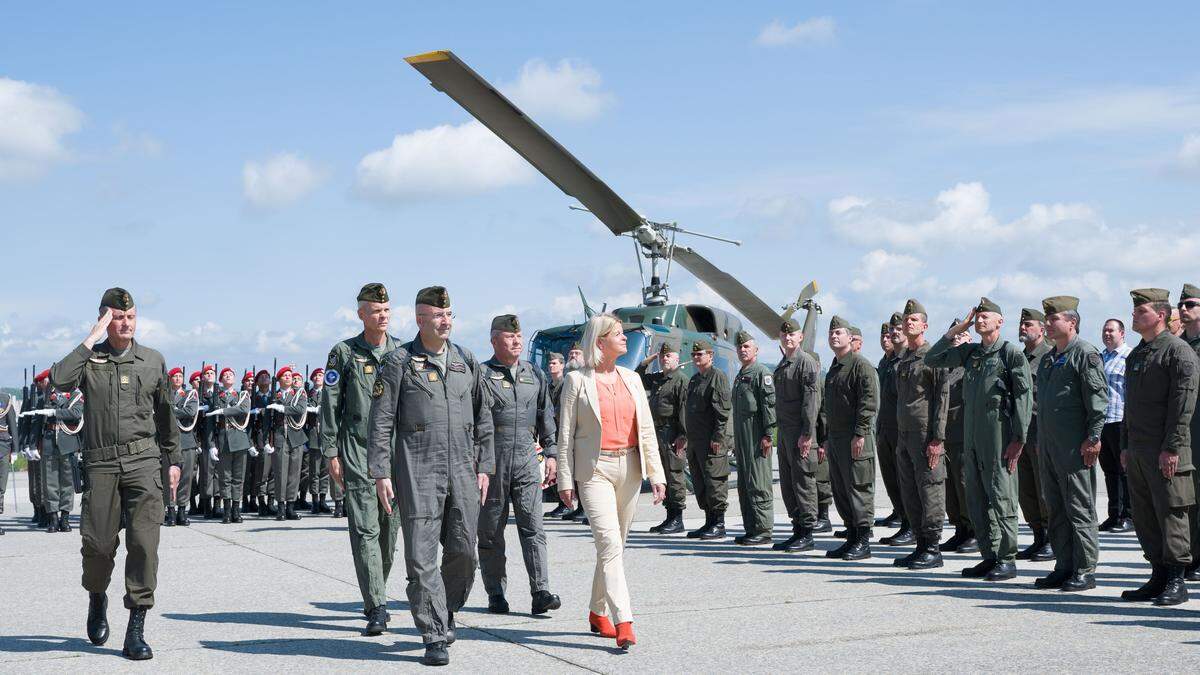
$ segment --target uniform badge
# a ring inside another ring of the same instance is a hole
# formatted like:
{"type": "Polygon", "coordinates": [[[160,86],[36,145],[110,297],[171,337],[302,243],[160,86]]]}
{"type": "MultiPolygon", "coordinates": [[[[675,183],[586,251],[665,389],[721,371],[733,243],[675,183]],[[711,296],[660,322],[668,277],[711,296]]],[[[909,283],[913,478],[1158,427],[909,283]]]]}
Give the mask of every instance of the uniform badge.
{"type": "Polygon", "coordinates": [[[493,372],[489,377],[494,380],[503,380],[504,378],[503,374],[493,372]]]}
{"type": "Polygon", "coordinates": [[[330,368],[325,371],[324,376],[324,385],[336,386],[340,380],[340,375],[336,369],[330,368]]]}
{"type": "Polygon", "coordinates": [[[120,378],[120,384],[124,385],[128,385],[130,383],[130,379],[128,375],[121,375],[120,378]]]}
{"type": "Polygon", "coordinates": [[[433,382],[438,381],[438,373],[435,371],[431,371],[427,373],[428,381],[433,382]]]}
{"type": "Polygon", "coordinates": [[[382,380],[377,380],[374,384],[372,392],[373,397],[377,398],[382,396],[384,393],[384,385],[382,380]]]}
{"type": "Polygon", "coordinates": [[[375,368],[372,364],[364,365],[363,370],[364,374],[372,374],[375,372],[375,368]]]}
{"type": "Polygon", "coordinates": [[[763,385],[768,387],[773,386],[773,377],[770,375],[764,375],[763,380],[763,385]]]}
{"type": "Polygon", "coordinates": [[[502,387],[505,388],[509,388],[513,387],[511,383],[507,381],[503,381],[502,383],[502,387]]]}
{"type": "Polygon", "coordinates": [[[363,357],[355,355],[355,360],[361,363],[365,363],[369,360],[367,357],[363,357]]]}
{"type": "Polygon", "coordinates": [[[448,370],[455,372],[464,373],[467,371],[465,365],[459,362],[451,362],[448,366],[448,370]]]}

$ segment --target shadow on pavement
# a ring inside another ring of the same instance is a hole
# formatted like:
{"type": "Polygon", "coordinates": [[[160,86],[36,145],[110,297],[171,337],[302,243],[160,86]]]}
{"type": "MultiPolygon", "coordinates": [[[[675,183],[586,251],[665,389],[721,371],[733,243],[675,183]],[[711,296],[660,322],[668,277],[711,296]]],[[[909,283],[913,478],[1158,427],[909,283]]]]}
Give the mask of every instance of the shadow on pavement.
{"type": "Polygon", "coordinates": [[[201,640],[200,644],[203,648],[247,654],[319,657],[323,658],[380,662],[418,663],[425,652],[418,636],[409,641],[385,643],[369,640],[320,638],[312,639],[225,641],[201,640]]]}
{"type": "MultiPolygon", "coordinates": [[[[37,635],[5,635],[0,637],[0,652],[25,653],[59,652],[97,655],[107,653],[113,653],[113,649],[93,646],[86,638],[65,638],[61,636],[37,635]]],[[[116,653],[121,652],[118,647],[116,653]]]]}

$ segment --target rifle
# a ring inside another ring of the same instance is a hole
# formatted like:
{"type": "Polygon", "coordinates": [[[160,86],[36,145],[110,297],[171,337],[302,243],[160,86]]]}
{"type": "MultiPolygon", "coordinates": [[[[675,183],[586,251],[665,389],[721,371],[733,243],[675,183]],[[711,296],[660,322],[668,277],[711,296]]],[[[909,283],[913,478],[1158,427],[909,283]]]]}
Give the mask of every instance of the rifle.
{"type": "MultiPolygon", "coordinates": [[[[262,421],[267,444],[273,444],[274,439],[273,435],[275,426],[275,415],[269,410],[264,408],[262,421]]],[[[277,362],[277,358],[273,358],[273,364],[271,376],[271,384],[268,399],[268,405],[275,403],[278,383],[278,379],[276,375],[278,371],[277,362]]]]}

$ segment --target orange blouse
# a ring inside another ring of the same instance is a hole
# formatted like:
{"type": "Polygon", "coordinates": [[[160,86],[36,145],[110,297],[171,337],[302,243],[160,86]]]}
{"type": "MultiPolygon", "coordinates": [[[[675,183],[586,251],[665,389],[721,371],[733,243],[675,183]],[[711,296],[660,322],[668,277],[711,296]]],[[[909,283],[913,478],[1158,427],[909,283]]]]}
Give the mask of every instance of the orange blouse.
{"type": "Polygon", "coordinates": [[[618,375],[613,385],[607,385],[597,377],[595,379],[599,400],[601,427],[601,450],[611,451],[627,448],[634,448],[638,447],[635,402],[623,379],[618,375]]]}

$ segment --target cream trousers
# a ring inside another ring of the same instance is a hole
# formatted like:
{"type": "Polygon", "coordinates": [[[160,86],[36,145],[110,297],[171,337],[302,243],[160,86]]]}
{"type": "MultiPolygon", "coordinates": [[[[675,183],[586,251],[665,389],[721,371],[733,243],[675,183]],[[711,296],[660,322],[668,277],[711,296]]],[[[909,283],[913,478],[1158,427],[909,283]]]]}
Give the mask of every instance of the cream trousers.
{"type": "Polygon", "coordinates": [[[621,457],[599,456],[593,476],[585,482],[579,484],[579,496],[589,519],[597,553],[589,610],[600,616],[610,615],[615,623],[632,621],[632,611],[623,564],[624,543],[634,518],[641,481],[639,452],[635,451],[621,457]]]}

